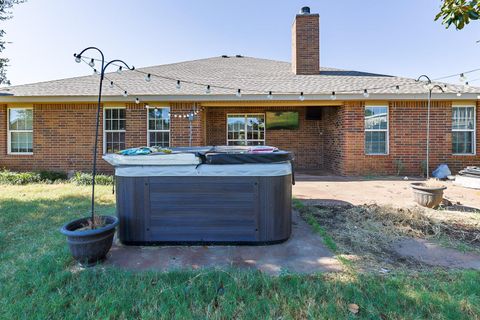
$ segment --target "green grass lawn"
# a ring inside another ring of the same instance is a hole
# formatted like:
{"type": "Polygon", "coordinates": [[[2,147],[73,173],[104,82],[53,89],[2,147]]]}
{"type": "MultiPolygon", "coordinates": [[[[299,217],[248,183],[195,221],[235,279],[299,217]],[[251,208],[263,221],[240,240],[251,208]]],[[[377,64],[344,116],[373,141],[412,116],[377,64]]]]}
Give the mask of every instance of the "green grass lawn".
{"type": "MultiPolygon", "coordinates": [[[[252,271],[224,270],[178,271],[167,273],[143,272],[135,273],[99,267],[83,270],[76,269],[69,254],[64,237],[57,231],[65,221],[88,214],[90,188],[67,184],[39,185],[0,186],[0,319],[197,319],[211,318],[216,319],[316,319],[320,318],[411,319],[480,319],[480,271],[440,272],[413,275],[399,274],[386,276],[351,273],[309,276],[288,274],[278,277],[271,277],[252,271]],[[360,310],[356,316],[348,311],[349,303],[359,304],[360,310]]],[[[109,187],[98,186],[98,212],[104,214],[114,214],[114,198],[109,187]]]]}

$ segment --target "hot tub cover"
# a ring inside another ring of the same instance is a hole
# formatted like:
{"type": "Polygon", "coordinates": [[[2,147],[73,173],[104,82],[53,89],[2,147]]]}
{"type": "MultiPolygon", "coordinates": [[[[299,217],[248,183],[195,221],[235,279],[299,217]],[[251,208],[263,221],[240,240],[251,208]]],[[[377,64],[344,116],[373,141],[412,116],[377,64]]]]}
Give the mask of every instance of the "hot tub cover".
{"type": "Polygon", "coordinates": [[[264,146],[222,146],[212,147],[208,146],[206,147],[189,147],[171,148],[168,153],[161,152],[142,155],[134,155],[128,154],[124,155],[116,154],[107,154],[102,158],[115,167],[124,166],[160,166],[183,165],[197,165],[201,164],[220,165],[249,164],[266,164],[286,162],[294,159],[290,152],[282,151],[274,147],[264,146]]]}
{"type": "Polygon", "coordinates": [[[107,154],[103,156],[103,159],[113,166],[116,167],[121,166],[144,165],[161,165],[165,166],[176,165],[197,165],[201,163],[201,159],[193,153],[176,153],[166,154],[160,153],[157,154],[125,156],[117,154],[107,154]]]}
{"type": "Polygon", "coordinates": [[[215,176],[219,177],[234,176],[284,176],[292,174],[292,167],[290,162],[283,162],[281,163],[255,164],[245,164],[239,165],[235,164],[229,165],[211,165],[207,164],[197,165],[183,165],[161,166],[124,166],[116,167],[115,172],[115,176],[128,177],[141,177],[164,176],[215,176]]]}

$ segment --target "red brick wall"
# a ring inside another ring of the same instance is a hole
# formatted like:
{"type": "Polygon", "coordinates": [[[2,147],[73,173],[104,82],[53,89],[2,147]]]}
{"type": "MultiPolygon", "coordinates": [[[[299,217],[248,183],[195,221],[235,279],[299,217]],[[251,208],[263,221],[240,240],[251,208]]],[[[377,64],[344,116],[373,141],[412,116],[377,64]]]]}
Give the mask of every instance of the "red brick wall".
{"type": "MultiPolygon", "coordinates": [[[[190,138],[189,118],[177,117],[173,115],[185,115],[189,113],[194,109],[194,103],[171,103],[170,106],[172,111],[171,124],[171,145],[173,146],[180,147],[189,146],[190,138]]],[[[200,105],[196,105],[195,108],[197,111],[197,115],[192,122],[192,146],[198,146],[205,145],[205,126],[203,125],[204,119],[204,112],[200,105]]]]}
{"type": "Polygon", "coordinates": [[[323,133],[324,153],[324,169],[329,172],[334,173],[339,173],[345,171],[343,166],[345,142],[343,132],[343,121],[342,123],[344,107],[324,107],[322,115],[323,125],[324,129],[323,133]]]}
{"type": "MultiPolygon", "coordinates": [[[[344,160],[342,174],[347,175],[363,175],[396,174],[397,169],[394,161],[400,161],[404,164],[403,175],[420,175],[422,171],[422,161],[426,160],[427,101],[400,101],[389,103],[389,130],[390,146],[388,155],[364,155],[364,120],[363,116],[364,108],[363,102],[352,102],[345,105],[345,111],[342,116],[345,144],[343,150],[344,160]]],[[[480,164],[480,156],[452,156],[451,146],[452,136],[451,131],[452,101],[434,101],[431,106],[430,129],[430,173],[441,163],[447,163],[452,171],[456,172],[466,166],[480,164]]],[[[480,109],[477,105],[477,152],[480,148],[479,139],[480,132],[478,122],[480,115],[480,109]]]]}
{"type": "MultiPolygon", "coordinates": [[[[7,155],[7,105],[0,105],[0,168],[8,168],[14,170],[32,170],[67,171],[71,170],[80,171],[91,171],[95,126],[96,104],[33,104],[33,132],[34,150],[33,155],[7,155]]],[[[147,142],[147,112],[144,104],[133,104],[116,104],[115,106],[126,107],[126,148],[145,146],[147,142]]],[[[189,134],[188,119],[171,117],[171,146],[188,146],[189,134]]],[[[100,115],[99,141],[97,161],[100,172],[112,173],[112,169],[110,165],[101,159],[103,151],[103,110],[100,115]]],[[[204,144],[204,136],[202,122],[203,112],[200,111],[197,118],[193,123],[193,145],[199,145],[204,144]]],[[[191,110],[192,104],[171,104],[172,113],[185,114],[191,110]]]]}
{"type": "MultiPolygon", "coordinates": [[[[390,149],[388,155],[364,155],[364,103],[360,101],[346,103],[340,107],[324,107],[322,121],[305,121],[305,107],[221,107],[199,108],[199,113],[192,126],[192,145],[226,145],[226,113],[264,113],[268,111],[299,111],[299,130],[266,130],[266,143],[294,152],[298,168],[322,168],[342,175],[365,175],[396,174],[395,160],[401,161],[404,166],[403,175],[421,175],[421,163],[425,158],[426,132],[426,102],[403,101],[389,102],[389,127],[390,149]]],[[[55,170],[64,171],[73,170],[90,171],[95,121],[95,104],[34,104],[34,155],[7,155],[7,105],[0,105],[0,168],[5,167],[16,170],[55,170]]],[[[451,102],[437,102],[432,103],[431,116],[431,141],[430,172],[441,163],[447,163],[454,172],[468,165],[480,165],[480,156],[453,156],[451,150],[451,102]]],[[[127,108],[126,146],[131,147],[147,145],[147,113],[143,104],[117,104],[127,108]]],[[[171,117],[171,146],[188,146],[189,138],[189,124],[187,118],[171,117]]],[[[111,167],[101,159],[103,148],[103,122],[101,118],[98,160],[100,171],[111,172],[111,167]]],[[[170,105],[172,114],[185,114],[192,110],[193,103],[175,103],[170,105]]],[[[477,109],[477,150],[480,153],[480,127],[478,123],[480,116],[480,105],[477,109]]]]}
{"type": "Polygon", "coordinates": [[[323,156],[324,152],[323,148],[322,121],[305,120],[305,107],[231,107],[227,108],[213,107],[207,109],[206,121],[207,138],[206,140],[208,145],[223,145],[227,144],[226,121],[228,113],[264,113],[267,111],[299,111],[299,128],[296,130],[266,130],[266,144],[290,151],[295,154],[296,166],[300,168],[319,169],[323,167],[323,156]]]}

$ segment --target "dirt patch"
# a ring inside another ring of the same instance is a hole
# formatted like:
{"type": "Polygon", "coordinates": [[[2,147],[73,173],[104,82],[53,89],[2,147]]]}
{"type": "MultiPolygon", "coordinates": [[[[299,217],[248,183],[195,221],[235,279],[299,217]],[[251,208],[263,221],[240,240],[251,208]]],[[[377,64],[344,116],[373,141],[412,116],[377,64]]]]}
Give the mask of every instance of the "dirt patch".
{"type": "Polygon", "coordinates": [[[422,261],[408,255],[403,255],[394,249],[395,243],[407,239],[423,239],[440,243],[444,246],[470,251],[480,252],[480,214],[473,213],[432,210],[414,207],[406,209],[381,206],[375,204],[354,206],[343,203],[337,205],[333,203],[319,203],[307,202],[299,211],[303,218],[313,217],[321,225],[337,244],[339,254],[354,257],[355,263],[363,270],[388,270],[397,268],[422,269],[429,266],[422,261]]]}

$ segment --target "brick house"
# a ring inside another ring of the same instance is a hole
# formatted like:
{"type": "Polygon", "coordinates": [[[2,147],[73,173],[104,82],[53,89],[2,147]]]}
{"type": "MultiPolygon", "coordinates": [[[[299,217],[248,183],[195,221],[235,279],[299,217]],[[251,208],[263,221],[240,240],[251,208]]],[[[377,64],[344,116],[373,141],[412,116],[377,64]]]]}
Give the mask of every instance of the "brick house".
{"type": "MultiPolygon", "coordinates": [[[[169,146],[208,145],[271,145],[295,152],[297,168],[320,169],[343,175],[394,174],[402,166],[402,174],[420,174],[426,156],[427,124],[427,92],[423,83],[406,78],[321,67],[319,52],[319,14],[310,14],[308,7],[295,17],[292,29],[292,63],[239,56],[225,56],[143,68],[138,70],[109,73],[103,89],[102,133],[98,157],[101,171],[112,170],[101,158],[101,154],[131,147],[149,145],[169,146]],[[269,117],[273,115],[289,114],[295,118],[295,125],[287,129],[269,129],[269,117]],[[188,114],[195,114],[192,121],[188,118],[188,114]],[[122,94],[128,89],[128,97],[122,94]]],[[[0,166],[14,170],[90,171],[99,76],[92,75],[81,77],[2,88],[0,95],[0,166]]],[[[480,112],[478,96],[480,88],[440,84],[445,92],[433,92],[430,119],[430,171],[441,163],[447,163],[453,171],[480,163],[477,120],[480,112]]]]}

